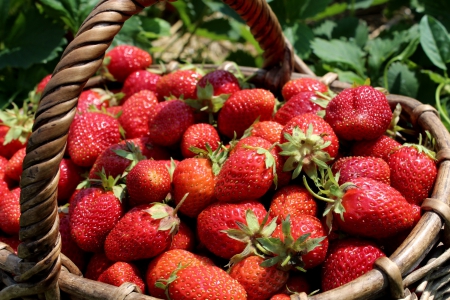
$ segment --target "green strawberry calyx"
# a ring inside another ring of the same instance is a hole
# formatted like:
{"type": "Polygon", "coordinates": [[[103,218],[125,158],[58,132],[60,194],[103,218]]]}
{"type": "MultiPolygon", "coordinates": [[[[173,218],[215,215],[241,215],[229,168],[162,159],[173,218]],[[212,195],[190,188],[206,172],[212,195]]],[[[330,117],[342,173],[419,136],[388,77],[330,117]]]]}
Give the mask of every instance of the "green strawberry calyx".
{"type": "Polygon", "coordinates": [[[262,246],[266,250],[271,253],[273,257],[269,258],[260,264],[263,267],[270,267],[276,265],[279,269],[287,271],[294,269],[301,271],[307,271],[303,268],[304,264],[301,257],[321,245],[321,242],[326,238],[325,236],[317,238],[310,238],[311,233],[307,233],[301,236],[296,240],[293,239],[291,232],[290,216],[288,215],[285,220],[281,223],[284,240],[283,242],[280,238],[270,237],[257,238],[257,240],[262,246]]]}
{"type": "Polygon", "coordinates": [[[425,132],[426,136],[426,137],[423,141],[422,135],[423,134],[419,133],[419,139],[418,143],[405,143],[400,147],[412,147],[416,149],[419,153],[423,153],[428,156],[431,160],[436,161],[436,152],[434,151],[436,148],[435,140],[434,138],[428,130],[425,132]]]}
{"type": "Polygon", "coordinates": [[[14,103],[12,103],[13,107],[14,108],[10,109],[0,110],[0,125],[3,125],[9,127],[9,129],[4,139],[3,145],[7,144],[14,140],[17,140],[24,144],[27,142],[28,137],[32,131],[32,127],[34,123],[34,116],[35,108],[28,101],[24,101],[24,104],[22,108],[20,108],[14,103]]]}
{"type": "Polygon", "coordinates": [[[313,133],[313,126],[310,124],[306,132],[304,132],[297,126],[293,128],[292,135],[286,132],[284,136],[287,142],[278,145],[282,150],[279,154],[288,157],[283,167],[283,171],[288,172],[293,171],[292,175],[292,179],[297,178],[303,170],[309,178],[313,179],[317,178],[317,169],[325,169],[328,167],[327,162],[332,160],[328,152],[324,151],[331,143],[330,141],[326,141],[323,139],[323,135],[313,133]]]}
{"type": "Polygon", "coordinates": [[[112,151],[117,154],[119,156],[127,159],[131,161],[129,165],[125,170],[122,176],[126,176],[133,167],[140,161],[147,159],[148,158],[144,155],[143,155],[139,147],[131,141],[125,141],[126,149],[117,149],[112,151]]]}
{"type": "Polygon", "coordinates": [[[256,147],[245,145],[243,145],[243,148],[254,150],[256,150],[256,153],[260,155],[264,155],[265,157],[265,165],[266,169],[272,168],[273,178],[273,182],[276,190],[278,183],[278,176],[276,170],[276,162],[275,158],[270,151],[277,145],[272,145],[272,147],[268,149],[267,149],[260,147],[256,147]]]}
{"type": "Polygon", "coordinates": [[[223,165],[227,159],[229,154],[229,149],[225,147],[222,143],[220,143],[217,149],[213,151],[209,143],[206,143],[205,146],[206,150],[195,147],[190,147],[189,150],[197,155],[197,157],[201,157],[206,158],[210,160],[212,165],[212,170],[214,175],[218,175],[223,165]]]}
{"type": "Polygon", "coordinates": [[[190,263],[184,264],[179,263],[174,271],[170,273],[169,277],[167,279],[159,278],[155,283],[155,287],[162,289],[165,291],[166,298],[170,300],[172,298],[170,298],[168,289],[169,285],[177,279],[178,279],[177,273],[181,270],[187,267],[191,264],[192,260],[190,263]]]}
{"type": "Polygon", "coordinates": [[[248,209],[245,216],[246,224],[236,221],[237,229],[231,228],[232,229],[223,230],[222,232],[227,234],[231,238],[246,244],[245,249],[240,253],[233,256],[227,266],[230,267],[236,263],[249,256],[254,255],[262,256],[269,253],[257,242],[258,238],[271,236],[276,227],[276,218],[274,218],[268,223],[269,216],[269,212],[266,214],[261,223],[259,223],[258,219],[254,212],[250,209],[248,209]]]}
{"type": "Polygon", "coordinates": [[[169,234],[174,234],[177,232],[180,222],[180,220],[177,215],[178,210],[187,198],[190,193],[186,193],[177,206],[174,208],[166,204],[157,202],[158,203],[153,203],[153,205],[149,208],[143,211],[149,213],[154,220],[160,220],[158,230],[163,231],[169,230],[169,234]]]}

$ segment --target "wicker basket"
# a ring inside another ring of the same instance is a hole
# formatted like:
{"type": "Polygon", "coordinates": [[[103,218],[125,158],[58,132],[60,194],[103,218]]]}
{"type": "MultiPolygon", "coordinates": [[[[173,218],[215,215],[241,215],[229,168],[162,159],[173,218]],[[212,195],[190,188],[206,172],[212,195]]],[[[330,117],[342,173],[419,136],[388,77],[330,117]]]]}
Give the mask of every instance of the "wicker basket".
{"type": "MultiPolygon", "coordinates": [[[[156,4],[159,0],[102,0],[94,9],[82,25],[75,39],[68,45],[45,90],[36,114],[34,128],[28,142],[21,183],[20,243],[17,257],[8,245],[0,243],[0,270],[4,287],[0,292],[0,299],[60,299],[62,294],[74,299],[156,299],[136,292],[135,285],[127,284],[117,287],[83,278],[73,263],[60,253],[61,241],[58,229],[58,220],[56,196],[60,162],[64,154],[68,130],[75,113],[78,97],[87,83],[92,84],[92,77],[100,67],[105,53],[114,37],[128,18],[140,12],[144,7],[156,4]]],[[[431,198],[425,200],[423,207],[426,211],[415,228],[402,244],[389,258],[379,259],[376,264],[376,268],[350,283],[333,290],[308,297],[304,294],[292,295],[292,299],[372,299],[388,295],[398,299],[405,297],[403,277],[410,273],[425,257],[441,238],[440,233],[444,223],[450,220],[449,196],[450,192],[450,135],[439,119],[435,109],[414,99],[397,95],[389,95],[388,99],[393,108],[400,102],[405,117],[419,130],[428,130],[436,138],[438,151],[439,173],[431,198]]],[[[264,51],[264,69],[240,68],[245,75],[252,75],[255,83],[277,92],[284,83],[293,78],[315,76],[303,62],[294,56],[290,46],[284,39],[279,23],[265,0],[223,0],[242,16],[250,27],[254,36],[264,51]]],[[[345,83],[334,81],[329,86],[338,91],[349,86],[345,83]]],[[[441,239],[445,242],[449,240],[447,234],[441,239]]]]}

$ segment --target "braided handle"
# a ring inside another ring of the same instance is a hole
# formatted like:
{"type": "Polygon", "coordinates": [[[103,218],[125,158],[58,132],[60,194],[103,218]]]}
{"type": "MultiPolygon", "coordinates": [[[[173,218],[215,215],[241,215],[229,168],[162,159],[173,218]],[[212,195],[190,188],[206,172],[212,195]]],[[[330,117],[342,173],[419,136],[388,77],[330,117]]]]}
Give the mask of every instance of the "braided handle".
{"type": "MultiPolygon", "coordinates": [[[[14,273],[15,277],[8,280],[7,287],[0,291],[0,299],[10,299],[43,293],[47,299],[59,299],[58,277],[61,267],[60,251],[61,241],[58,229],[57,196],[57,186],[59,178],[59,165],[65,152],[68,131],[75,114],[78,98],[88,79],[94,75],[101,66],[104,56],[114,37],[121,29],[125,21],[145,8],[161,1],[157,0],[101,0],[82,24],[76,37],[66,48],[45,89],[35,116],[33,131],[28,140],[21,181],[21,195],[20,199],[21,211],[19,236],[21,241],[18,250],[18,256],[21,260],[14,273]]],[[[222,0],[237,12],[250,27],[252,33],[264,51],[264,67],[267,71],[265,78],[266,84],[270,89],[276,89],[289,80],[294,67],[294,57],[290,45],[286,42],[277,19],[265,0],[222,0]]]]}

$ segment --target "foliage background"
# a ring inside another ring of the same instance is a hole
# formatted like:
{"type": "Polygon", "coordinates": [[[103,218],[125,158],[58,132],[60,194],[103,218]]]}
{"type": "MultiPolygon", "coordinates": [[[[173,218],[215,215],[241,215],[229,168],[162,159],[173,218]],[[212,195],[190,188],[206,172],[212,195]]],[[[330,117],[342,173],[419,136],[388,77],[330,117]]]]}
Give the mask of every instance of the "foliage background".
{"type": "MultiPolygon", "coordinates": [[[[331,71],[338,73],[341,81],[362,83],[369,77],[372,85],[386,87],[389,92],[409,96],[434,106],[440,111],[444,124],[450,128],[450,120],[447,114],[450,86],[447,70],[450,66],[450,1],[442,0],[267,0],[277,16],[285,34],[294,46],[296,54],[319,76],[331,71]]],[[[154,56],[155,62],[167,62],[177,60],[182,62],[219,64],[225,60],[231,60],[240,65],[260,67],[262,62],[261,50],[249,31],[238,15],[219,0],[179,0],[171,4],[163,3],[147,8],[140,14],[129,19],[113,42],[112,46],[122,43],[133,44],[149,51],[154,56]]],[[[53,71],[64,49],[73,38],[82,22],[96,4],[98,0],[1,0],[0,5],[0,107],[5,108],[13,102],[20,103],[42,78],[53,71]]]]}

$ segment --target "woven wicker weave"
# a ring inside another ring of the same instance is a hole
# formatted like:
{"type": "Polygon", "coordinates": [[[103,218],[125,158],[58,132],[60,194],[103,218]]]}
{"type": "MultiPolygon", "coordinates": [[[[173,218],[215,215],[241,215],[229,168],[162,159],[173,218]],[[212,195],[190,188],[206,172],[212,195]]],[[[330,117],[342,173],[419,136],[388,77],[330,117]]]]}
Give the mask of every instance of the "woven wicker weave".
{"type": "MultiPolygon", "coordinates": [[[[21,188],[20,244],[17,257],[8,245],[0,243],[0,270],[4,287],[0,292],[0,300],[17,298],[30,299],[59,299],[62,291],[76,299],[156,299],[137,293],[132,284],[116,287],[83,278],[73,263],[60,253],[61,241],[58,230],[58,220],[56,196],[60,162],[64,154],[68,130],[75,113],[78,97],[88,81],[92,84],[92,77],[100,67],[106,50],[127,19],[159,1],[155,0],[103,0],[94,9],[82,25],[74,41],[68,45],[45,90],[35,117],[35,124],[27,145],[27,154],[24,161],[21,188]]],[[[430,203],[436,201],[447,207],[450,193],[450,135],[440,121],[434,108],[411,98],[389,94],[388,99],[393,108],[398,102],[402,105],[404,116],[419,130],[428,130],[436,138],[438,151],[439,169],[438,178],[431,196],[427,210],[416,227],[400,247],[390,256],[390,260],[379,262],[377,268],[348,284],[337,289],[311,296],[307,299],[373,299],[390,293],[396,298],[403,298],[404,287],[400,277],[410,273],[423,259],[439,239],[439,233],[447,217],[444,209],[430,203]]],[[[250,27],[252,33],[264,51],[264,69],[240,68],[245,75],[253,75],[254,82],[275,92],[291,78],[312,77],[313,73],[300,60],[295,58],[289,44],[285,40],[278,22],[265,0],[222,0],[240,14],[250,27]]],[[[338,91],[349,86],[344,83],[335,81],[329,86],[338,91]]],[[[302,294],[291,298],[306,299],[306,295],[302,294]]]]}

